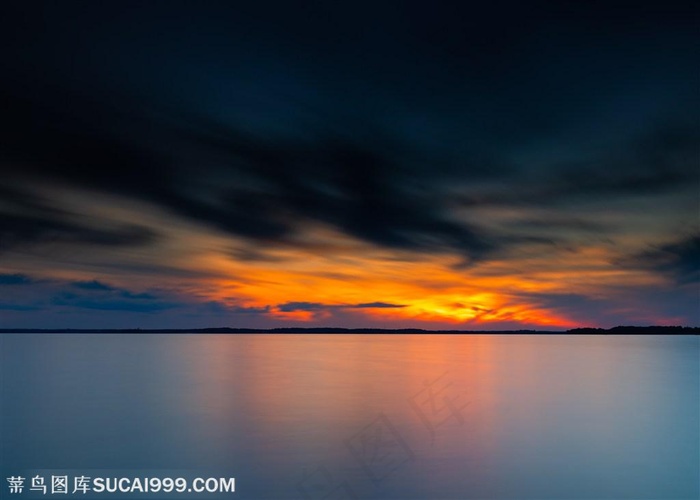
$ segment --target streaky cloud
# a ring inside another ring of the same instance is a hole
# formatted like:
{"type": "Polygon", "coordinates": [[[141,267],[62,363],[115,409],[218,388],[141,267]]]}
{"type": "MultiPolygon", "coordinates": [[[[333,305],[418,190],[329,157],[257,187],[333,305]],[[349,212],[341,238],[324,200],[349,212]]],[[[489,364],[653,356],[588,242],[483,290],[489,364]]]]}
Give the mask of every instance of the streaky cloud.
{"type": "Polygon", "coordinates": [[[34,279],[24,274],[14,273],[0,273],[0,286],[22,285],[26,285],[34,283],[34,279]]]}
{"type": "Polygon", "coordinates": [[[384,308],[401,308],[406,307],[406,305],[400,304],[395,304],[383,302],[372,302],[368,303],[362,303],[353,305],[348,307],[361,309],[384,308]]]}
{"type": "Polygon", "coordinates": [[[116,288],[110,285],[105,284],[96,280],[91,281],[79,281],[71,283],[73,287],[85,290],[112,291],[118,290],[116,288]]]}
{"type": "MultiPolygon", "coordinates": [[[[158,238],[155,231],[142,225],[119,223],[98,219],[92,220],[87,224],[76,214],[68,211],[24,189],[9,184],[5,186],[0,186],[0,194],[4,203],[0,203],[0,252],[16,249],[21,249],[31,246],[57,243],[112,247],[135,246],[150,244],[158,238]]],[[[0,159],[0,174],[4,163],[0,159]]]]}
{"type": "Polygon", "coordinates": [[[303,311],[307,312],[328,311],[346,309],[376,309],[399,308],[407,307],[401,304],[395,304],[383,302],[375,302],[352,304],[328,304],[313,302],[288,302],[276,305],[276,309],[281,312],[290,312],[303,311]]]}
{"type": "Polygon", "coordinates": [[[700,233],[689,235],[674,241],[653,247],[630,256],[619,259],[615,263],[624,267],[650,270],[670,277],[680,284],[695,284],[700,283],[700,233]]]}

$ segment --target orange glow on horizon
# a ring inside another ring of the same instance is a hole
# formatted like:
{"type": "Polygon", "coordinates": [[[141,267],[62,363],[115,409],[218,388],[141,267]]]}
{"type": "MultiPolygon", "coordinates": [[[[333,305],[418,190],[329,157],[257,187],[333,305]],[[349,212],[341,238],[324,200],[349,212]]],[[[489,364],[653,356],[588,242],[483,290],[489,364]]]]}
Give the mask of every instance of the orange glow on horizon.
{"type": "Polygon", "coordinates": [[[577,252],[559,252],[554,259],[549,255],[518,255],[516,259],[491,261],[464,268],[456,256],[391,253],[334,236],[335,240],[319,249],[268,249],[265,258],[243,262],[222,253],[210,253],[199,262],[219,278],[211,278],[199,292],[202,298],[240,307],[267,308],[270,318],[292,322],[309,323],[327,320],[331,323],[336,313],[356,318],[370,319],[376,324],[443,324],[452,328],[476,328],[505,323],[529,327],[573,328],[580,324],[561,311],[549,309],[537,298],[539,294],[597,293],[602,299],[601,284],[613,285],[622,280],[648,284],[653,279],[646,275],[630,273],[610,266],[611,251],[593,246],[577,252]],[[382,303],[384,307],[369,307],[373,303],[382,303]]]}
{"type": "MultiPolygon", "coordinates": [[[[106,282],[132,289],[149,290],[157,276],[159,286],[197,304],[212,301],[234,309],[246,309],[275,324],[300,324],[304,326],[358,326],[464,329],[572,328],[583,325],[563,307],[553,307],[547,297],[568,295],[615,302],[620,298],[619,286],[647,288],[663,284],[661,276],[641,270],[626,269],[612,264],[625,245],[632,250],[642,244],[631,236],[621,236],[614,246],[596,241],[583,242],[574,250],[534,244],[518,247],[480,262],[465,264],[464,256],[437,250],[423,253],[377,247],[324,227],[309,227],[286,244],[254,245],[176,218],[166,220],[164,214],[152,213],[144,208],[152,225],[161,224],[164,235],[157,253],[132,251],[128,263],[146,270],[154,268],[153,274],[117,273],[105,276],[106,267],[99,262],[91,266],[75,261],[51,271],[46,278],[89,281],[96,279],[94,269],[99,266],[106,282]],[[158,266],[168,266],[165,274],[158,266]]],[[[682,323],[681,319],[669,318],[649,309],[646,313],[650,323],[682,323]]],[[[138,207],[126,207],[109,213],[117,220],[131,218],[138,207]]],[[[29,260],[13,270],[30,273],[35,262],[29,260]]],[[[616,311],[639,317],[639,310],[623,310],[618,302],[616,311]]],[[[593,318],[583,318],[587,326],[598,326],[593,318]]]]}

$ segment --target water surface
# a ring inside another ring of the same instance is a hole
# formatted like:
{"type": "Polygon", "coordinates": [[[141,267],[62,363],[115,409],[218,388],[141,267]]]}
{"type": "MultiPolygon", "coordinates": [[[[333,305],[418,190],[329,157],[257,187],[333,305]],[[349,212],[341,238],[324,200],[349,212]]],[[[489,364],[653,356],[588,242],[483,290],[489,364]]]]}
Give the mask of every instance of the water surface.
{"type": "Polygon", "coordinates": [[[234,498],[627,499],[694,499],[700,497],[700,345],[698,336],[426,335],[92,335],[15,334],[0,336],[1,465],[4,476],[31,470],[195,470],[237,477],[234,498]]]}

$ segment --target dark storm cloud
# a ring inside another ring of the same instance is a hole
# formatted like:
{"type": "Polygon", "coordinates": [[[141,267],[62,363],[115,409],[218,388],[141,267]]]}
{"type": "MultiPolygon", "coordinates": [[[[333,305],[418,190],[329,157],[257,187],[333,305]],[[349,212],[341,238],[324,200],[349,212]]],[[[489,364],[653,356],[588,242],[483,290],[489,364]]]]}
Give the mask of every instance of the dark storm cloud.
{"type": "MultiPolygon", "coordinates": [[[[468,189],[464,204],[550,204],[602,196],[649,193],[672,189],[693,178],[685,167],[669,166],[668,156],[687,146],[682,137],[653,140],[634,157],[610,158],[541,169],[502,158],[502,152],[587,118],[585,110],[612,86],[639,79],[662,94],[684,93],[696,6],[691,2],[587,3],[559,5],[505,1],[479,4],[405,2],[399,9],[384,3],[322,4],[307,12],[284,2],[245,5],[210,2],[196,6],[174,2],[43,4],[30,8],[20,3],[9,3],[0,34],[0,63],[6,77],[0,82],[3,110],[0,120],[0,183],[54,183],[81,186],[147,201],[176,214],[257,243],[289,243],[311,222],[320,222],[356,238],[383,247],[424,252],[457,252],[470,261],[488,258],[502,248],[529,242],[488,232],[478,220],[455,219],[453,187],[468,189]],[[498,179],[503,188],[495,193],[483,188],[481,181],[498,179]],[[658,62],[667,79],[648,74],[650,65],[658,62]],[[393,129],[384,137],[366,124],[393,129]],[[311,127],[298,117],[315,116],[311,127]]],[[[112,245],[145,243],[155,236],[138,227],[96,230],[57,215],[24,207],[2,215],[0,246],[63,241],[112,245]]]]}
{"type": "Polygon", "coordinates": [[[405,305],[388,303],[382,302],[372,302],[368,303],[364,303],[356,304],[349,307],[362,309],[365,308],[400,308],[405,307],[405,305]]]}
{"type": "Polygon", "coordinates": [[[280,304],[275,307],[281,312],[286,312],[305,311],[309,312],[324,311],[328,311],[342,309],[371,309],[375,308],[379,309],[394,308],[401,308],[406,306],[404,305],[387,303],[383,302],[377,302],[354,304],[328,304],[312,302],[287,302],[289,303],[280,304]]]}
{"type": "Polygon", "coordinates": [[[25,285],[34,283],[34,280],[30,277],[26,275],[17,273],[12,274],[6,273],[0,273],[0,286],[7,285],[25,285]]]}
{"type": "Polygon", "coordinates": [[[18,311],[22,312],[33,311],[38,311],[44,308],[40,306],[34,306],[30,305],[20,304],[0,303],[0,310],[11,311],[18,311]]]}
{"type": "Polygon", "coordinates": [[[635,255],[617,260],[616,264],[629,268],[646,269],[666,275],[672,278],[680,284],[700,283],[700,234],[695,234],[678,240],[643,251],[635,255]]]}
{"type": "Polygon", "coordinates": [[[205,317],[225,317],[228,315],[241,315],[254,318],[260,316],[264,317],[273,310],[271,306],[253,307],[248,307],[227,303],[220,301],[208,301],[206,302],[194,304],[192,308],[194,314],[201,314],[205,317]]]}
{"type": "Polygon", "coordinates": [[[154,312],[187,307],[188,303],[176,294],[168,291],[144,292],[137,292],[96,280],[84,281],[67,281],[59,279],[41,278],[20,274],[12,275],[4,274],[0,276],[0,285],[22,284],[21,289],[16,289],[12,295],[6,294],[0,304],[0,309],[8,311],[34,311],[51,312],[87,310],[104,311],[126,311],[140,313],[154,312]]]}
{"type": "MultiPolygon", "coordinates": [[[[362,146],[351,141],[331,139],[305,147],[281,148],[273,143],[258,142],[241,146],[240,142],[227,139],[237,135],[230,131],[216,146],[227,152],[234,161],[243,162],[242,172],[249,183],[262,187],[252,191],[232,186],[227,195],[241,205],[241,210],[277,218],[278,227],[287,227],[290,233],[293,229],[293,222],[302,219],[319,221],[333,225],[345,233],[380,246],[413,250],[456,250],[474,258],[487,254],[495,245],[484,232],[466,223],[453,220],[446,206],[435,193],[418,184],[424,177],[424,171],[417,173],[397,164],[390,154],[370,144],[362,146]]],[[[261,221],[253,221],[258,228],[261,221]]]]}
{"type": "Polygon", "coordinates": [[[228,306],[224,308],[223,312],[237,314],[260,315],[264,315],[268,314],[271,310],[271,306],[258,307],[254,307],[228,306]]]}
{"type": "Polygon", "coordinates": [[[68,307],[82,309],[142,312],[153,312],[181,307],[184,305],[172,299],[149,293],[136,293],[129,290],[111,285],[95,280],[61,284],[50,300],[51,306],[68,307]]]}
{"type": "Polygon", "coordinates": [[[71,286],[81,289],[88,290],[111,291],[115,290],[115,288],[109,285],[107,285],[96,280],[86,281],[75,282],[71,283],[71,286]]]}
{"type": "MultiPolygon", "coordinates": [[[[309,221],[329,223],[345,233],[380,246],[421,251],[457,251],[472,259],[482,258],[497,246],[497,241],[476,227],[453,219],[439,196],[418,184],[427,177],[422,170],[419,176],[398,164],[391,154],[370,144],[361,146],[349,139],[319,140],[307,145],[247,136],[229,127],[207,132],[182,131],[180,137],[170,135],[160,147],[171,148],[171,155],[187,156],[187,148],[179,146],[183,138],[204,157],[218,154],[220,164],[182,165],[183,160],[146,150],[120,137],[117,131],[105,129],[101,121],[109,121],[86,104],[73,100],[68,111],[57,104],[49,111],[19,104],[5,116],[2,168],[8,179],[48,179],[121,194],[155,203],[177,214],[252,240],[285,242],[309,221]]],[[[4,215],[1,228],[5,245],[52,238],[110,245],[143,243],[151,237],[146,229],[134,227],[109,232],[77,226],[37,202],[32,207],[22,206],[23,212],[4,215]]],[[[163,124],[153,123],[161,127],[161,135],[170,132],[163,124]]]]}
{"type": "MultiPolygon", "coordinates": [[[[616,199],[650,197],[676,192],[687,197],[694,196],[700,184],[700,171],[697,166],[700,156],[700,123],[679,118],[671,123],[656,125],[633,138],[595,151],[582,152],[579,160],[561,163],[543,163],[530,170],[525,164],[513,170],[513,174],[497,187],[458,197],[458,204],[465,206],[516,206],[529,205],[545,207],[557,207],[591,201],[596,202],[605,202],[616,199]]],[[[538,226],[555,228],[563,226],[575,227],[579,223],[570,217],[571,226],[560,216],[550,214],[549,218],[531,222],[538,226]]],[[[580,224],[580,229],[597,229],[588,223],[580,224]]]]}
{"type": "MultiPolygon", "coordinates": [[[[500,168],[491,172],[499,187],[495,191],[479,187],[490,176],[469,161],[449,164],[376,133],[371,139],[345,134],[321,134],[306,140],[254,135],[194,113],[165,113],[171,118],[155,120],[140,111],[134,101],[123,101],[120,113],[76,97],[70,101],[70,110],[57,103],[48,110],[30,100],[17,100],[5,118],[0,167],[8,183],[26,180],[51,180],[120,194],[156,204],[174,213],[255,242],[294,244],[295,236],[310,222],[327,223],[344,233],[379,246],[416,251],[436,252],[449,251],[465,255],[466,262],[484,259],[503,248],[538,242],[535,232],[528,238],[490,232],[475,223],[453,218],[454,205],[558,205],[623,196],[649,196],[688,186],[699,180],[695,164],[700,133],[695,125],[686,123],[662,127],[617,148],[611,148],[584,162],[540,167],[534,175],[525,175],[527,167],[500,168]],[[449,191],[456,185],[475,194],[457,195],[449,191]],[[144,129],[137,139],[131,132],[144,129]]],[[[8,185],[3,189],[6,202],[15,208],[2,216],[0,248],[32,242],[69,241],[107,245],[131,245],[152,242],[156,233],[140,226],[123,226],[109,230],[83,226],[37,197],[8,185]]],[[[532,221],[529,227],[560,229],[563,218],[532,221]]],[[[582,222],[571,224],[570,229],[588,231],[605,228],[582,222]]]]}
{"type": "Polygon", "coordinates": [[[512,226],[532,230],[551,229],[549,230],[564,231],[569,230],[588,233],[602,233],[610,230],[610,225],[603,222],[587,220],[580,217],[553,214],[549,214],[538,217],[531,217],[521,218],[512,222],[512,226]]]}
{"type": "Polygon", "coordinates": [[[45,278],[22,274],[0,274],[0,287],[5,286],[23,285],[12,291],[13,295],[5,294],[0,301],[0,311],[20,313],[36,311],[47,317],[57,318],[93,318],[99,323],[102,314],[116,313],[125,314],[132,320],[154,315],[151,313],[184,315],[188,318],[199,318],[203,321],[208,321],[214,318],[229,318],[233,316],[244,316],[254,319],[264,317],[272,311],[272,306],[248,307],[217,301],[200,302],[176,290],[166,289],[151,289],[147,291],[137,291],[97,280],[75,281],[45,278]]]}
{"type": "Polygon", "coordinates": [[[197,309],[206,314],[221,315],[233,314],[234,315],[264,316],[271,312],[271,306],[255,307],[249,307],[233,305],[218,301],[208,301],[197,306],[197,309]]]}
{"type": "Polygon", "coordinates": [[[321,303],[303,302],[287,302],[289,303],[279,304],[277,307],[278,310],[282,312],[309,311],[317,311],[326,309],[329,306],[321,303]]]}
{"type": "MultiPolygon", "coordinates": [[[[134,224],[115,224],[98,220],[89,226],[76,213],[71,213],[53,205],[27,191],[0,185],[0,248],[0,252],[33,244],[59,243],[72,243],[103,246],[122,246],[147,244],[155,240],[155,233],[150,229],[134,224]]],[[[4,174],[5,181],[15,176],[16,168],[9,168],[0,159],[0,173],[4,174]]]]}
{"type": "Polygon", "coordinates": [[[588,165],[583,165],[566,173],[562,183],[562,195],[632,195],[646,195],[666,192],[700,180],[700,174],[697,167],[700,154],[700,128],[697,123],[681,123],[655,130],[642,136],[636,141],[593,161],[588,165]]]}
{"type": "Polygon", "coordinates": [[[154,238],[154,233],[146,228],[132,225],[126,225],[108,230],[92,228],[77,224],[52,218],[46,218],[24,215],[0,214],[0,251],[6,250],[33,244],[61,242],[105,246],[116,246],[139,245],[151,242],[154,238]]]}
{"type": "Polygon", "coordinates": [[[152,300],[157,298],[153,294],[147,293],[134,293],[128,290],[115,287],[96,280],[90,281],[79,281],[70,283],[70,286],[83,290],[91,291],[114,292],[124,299],[144,300],[152,300]]]}
{"type": "Polygon", "coordinates": [[[152,312],[161,311],[178,307],[178,304],[156,301],[147,303],[113,299],[97,298],[87,298],[68,293],[64,293],[54,297],[51,303],[54,306],[69,307],[81,309],[86,309],[110,311],[152,312]]]}

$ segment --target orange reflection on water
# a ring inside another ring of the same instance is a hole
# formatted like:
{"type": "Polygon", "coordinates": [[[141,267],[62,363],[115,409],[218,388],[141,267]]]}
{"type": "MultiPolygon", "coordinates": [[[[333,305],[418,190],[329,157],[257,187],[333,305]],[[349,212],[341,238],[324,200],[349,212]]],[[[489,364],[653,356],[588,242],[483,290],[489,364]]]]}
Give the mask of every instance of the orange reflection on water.
{"type": "MultiPolygon", "coordinates": [[[[192,335],[191,342],[206,345],[198,348],[182,342],[182,359],[188,359],[188,389],[184,394],[197,417],[194,428],[202,428],[202,453],[235,454],[238,449],[248,449],[245,462],[260,461],[275,469],[290,471],[290,482],[300,479],[293,473],[322,464],[335,472],[359,469],[346,443],[383,416],[415,458],[395,475],[396,481],[408,480],[417,469],[427,481],[440,482],[442,476],[468,485],[476,498],[516,498],[522,477],[536,498],[548,498],[553,484],[546,470],[575,475],[583,466],[585,475],[607,482],[619,499],[625,492],[616,490],[617,471],[651,470],[664,464],[674,448],[666,439],[671,427],[658,434],[658,422],[674,422],[674,410],[686,406],[667,389],[688,373],[669,371],[679,359],[665,339],[615,336],[538,335],[330,335],[192,335]]],[[[600,482],[579,482],[589,498],[599,498],[600,482]]]]}
{"type": "Polygon", "coordinates": [[[197,388],[189,392],[192,407],[200,409],[208,439],[216,442],[228,439],[234,426],[247,425],[251,440],[263,443],[260,453],[274,453],[283,457],[328,448],[330,454],[341,453],[345,448],[344,442],[383,413],[411,446],[426,449],[435,438],[445,454],[461,453],[466,445],[487,454],[493,439],[491,427],[497,407],[495,387],[495,362],[492,358],[494,338],[489,336],[359,335],[326,335],[280,335],[192,336],[193,346],[200,345],[187,353],[197,388]],[[442,400],[451,397],[459,408],[459,414],[451,415],[442,400]],[[433,414],[431,404],[424,399],[434,392],[439,410],[433,414]],[[425,416],[436,423],[434,430],[427,429],[425,416]],[[438,432],[444,424],[449,430],[442,434],[438,432]],[[311,443],[307,436],[315,436],[311,443]]]}

